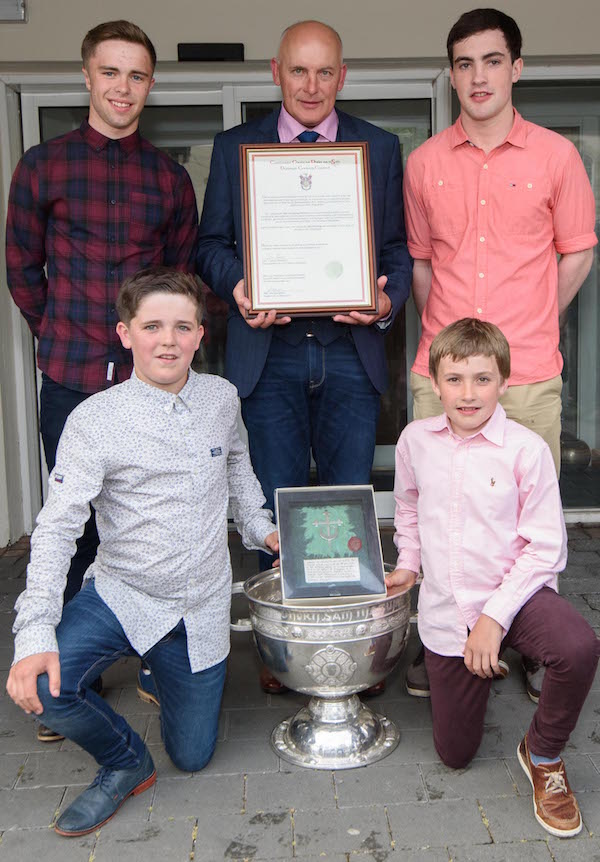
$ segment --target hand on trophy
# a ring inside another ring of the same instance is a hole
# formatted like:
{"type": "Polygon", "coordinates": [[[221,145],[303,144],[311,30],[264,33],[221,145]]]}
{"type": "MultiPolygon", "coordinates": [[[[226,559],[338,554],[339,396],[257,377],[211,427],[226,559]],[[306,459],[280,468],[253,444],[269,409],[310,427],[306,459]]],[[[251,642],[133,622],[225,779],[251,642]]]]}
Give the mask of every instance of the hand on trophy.
{"type": "Polygon", "coordinates": [[[273,562],[273,567],[275,567],[279,564],[279,560],[277,557],[279,550],[278,531],[276,530],[271,533],[267,535],[264,542],[267,549],[271,551],[275,558],[273,562]]]}
{"type": "Polygon", "coordinates": [[[384,578],[388,588],[395,587],[405,588],[401,592],[408,592],[415,583],[417,577],[417,573],[413,571],[405,569],[396,569],[384,578]]]}

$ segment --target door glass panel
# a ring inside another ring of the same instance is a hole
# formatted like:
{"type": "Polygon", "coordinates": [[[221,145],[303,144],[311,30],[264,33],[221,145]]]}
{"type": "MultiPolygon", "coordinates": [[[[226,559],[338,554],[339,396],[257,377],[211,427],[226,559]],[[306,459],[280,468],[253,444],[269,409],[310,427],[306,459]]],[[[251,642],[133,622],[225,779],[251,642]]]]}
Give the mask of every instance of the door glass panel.
{"type": "MultiPolygon", "coordinates": [[[[563,371],[561,457],[560,486],[564,508],[600,508],[600,370],[598,366],[598,347],[600,336],[600,304],[598,299],[599,271],[598,255],[595,254],[591,271],[569,308],[560,330],[560,348],[564,363],[563,371]]],[[[582,158],[593,188],[598,215],[600,200],[600,85],[594,82],[535,82],[521,81],[513,88],[513,103],[524,118],[564,135],[576,146],[582,158]]],[[[458,101],[453,93],[453,117],[457,118],[459,111],[458,101]]],[[[600,231],[597,217],[596,234],[600,231]]]]}
{"type": "MultiPolygon", "coordinates": [[[[209,171],[214,136],[223,129],[222,110],[220,105],[200,105],[166,106],[149,105],[145,107],[140,119],[140,133],[148,140],[186,168],[194,186],[199,212],[202,207],[209,171]]],[[[204,291],[206,305],[205,336],[194,362],[194,367],[220,375],[224,374],[225,337],[228,306],[205,287],[204,291]]],[[[44,141],[65,133],[79,126],[88,113],[87,105],[70,107],[44,107],[40,109],[40,139],[44,141]]]]}
{"type": "MultiPolygon", "coordinates": [[[[561,456],[561,492],[564,508],[600,508],[600,375],[598,367],[598,346],[600,338],[600,305],[598,298],[599,264],[596,254],[592,268],[578,295],[571,304],[560,332],[560,348],[564,362],[563,372],[561,456]]],[[[577,148],[583,160],[595,194],[597,211],[600,200],[600,86],[596,84],[568,83],[563,84],[519,82],[513,93],[515,106],[525,118],[553,130],[569,139],[577,148]]]]}
{"type": "MultiPolygon", "coordinates": [[[[407,423],[407,393],[406,328],[405,313],[403,309],[397,316],[390,332],[385,335],[386,352],[390,374],[390,387],[381,399],[381,411],[377,434],[377,448],[372,476],[373,483],[377,491],[393,490],[394,448],[400,433],[407,423]]],[[[345,100],[337,100],[340,109],[374,124],[398,136],[404,165],[410,152],[426,140],[431,134],[431,103],[430,99],[398,100],[345,100]]],[[[280,102],[243,103],[242,114],[244,121],[264,116],[278,108],[280,102]]]]}

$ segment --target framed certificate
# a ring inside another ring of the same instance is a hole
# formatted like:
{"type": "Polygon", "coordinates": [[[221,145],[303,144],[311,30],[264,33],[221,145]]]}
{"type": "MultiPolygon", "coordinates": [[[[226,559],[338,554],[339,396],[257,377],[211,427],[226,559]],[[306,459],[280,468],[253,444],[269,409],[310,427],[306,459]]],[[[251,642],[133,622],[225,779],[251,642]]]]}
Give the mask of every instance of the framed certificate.
{"type": "Polygon", "coordinates": [[[248,317],[275,308],[280,316],[323,316],[355,310],[372,314],[377,314],[377,295],[368,150],[367,142],[327,144],[241,144],[240,149],[245,289],[252,303],[248,317]]]}
{"type": "Polygon", "coordinates": [[[276,502],[283,603],[333,603],[363,600],[386,595],[383,561],[372,486],[363,486],[331,486],[277,489],[276,502]]]}

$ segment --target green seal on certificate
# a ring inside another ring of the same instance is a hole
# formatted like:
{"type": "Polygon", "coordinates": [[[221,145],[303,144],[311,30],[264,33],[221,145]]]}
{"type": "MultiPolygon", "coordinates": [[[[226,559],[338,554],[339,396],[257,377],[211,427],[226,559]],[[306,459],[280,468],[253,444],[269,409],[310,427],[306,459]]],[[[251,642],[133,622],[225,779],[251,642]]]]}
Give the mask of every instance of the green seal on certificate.
{"type": "Polygon", "coordinates": [[[326,276],[330,279],[335,279],[339,278],[342,274],[344,269],[342,263],[334,260],[327,263],[324,267],[326,276]]]}

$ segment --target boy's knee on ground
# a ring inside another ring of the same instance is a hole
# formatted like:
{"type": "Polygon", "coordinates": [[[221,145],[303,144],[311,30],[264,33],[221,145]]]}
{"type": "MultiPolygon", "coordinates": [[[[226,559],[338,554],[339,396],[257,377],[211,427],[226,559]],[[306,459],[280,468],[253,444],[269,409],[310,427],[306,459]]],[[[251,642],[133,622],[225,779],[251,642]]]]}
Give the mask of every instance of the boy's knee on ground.
{"type": "Polygon", "coordinates": [[[462,769],[468,766],[474,757],[479,746],[477,746],[474,750],[470,749],[466,752],[464,749],[460,751],[454,750],[445,750],[434,740],[435,747],[439,757],[446,766],[453,769],[462,769]]]}
{"type": "Polygon", "coordinates": [[[461,769],[466,767],[472,760],[475,756],[480,746],[483,734],[482,730],[478,736],[476,729],[472,729],[472,734],[462,736],[458,733],[447,733],[443,734],[437,733],[434,727],[433,739],[435,748],[444,765],[454,769],[461,769]]]}
{"type": "Polygon", "coordinates": [[[169,756],[174,765],[180,770],[186,772],[196,772],[201,770],[211,761],[216,745],[216,739],[214,743],[209,749],[205,747],[195,751],[190,749],[184,751],[180,750],[170,750],[170,746],[165,744],[166,749],[169,756]]]}

